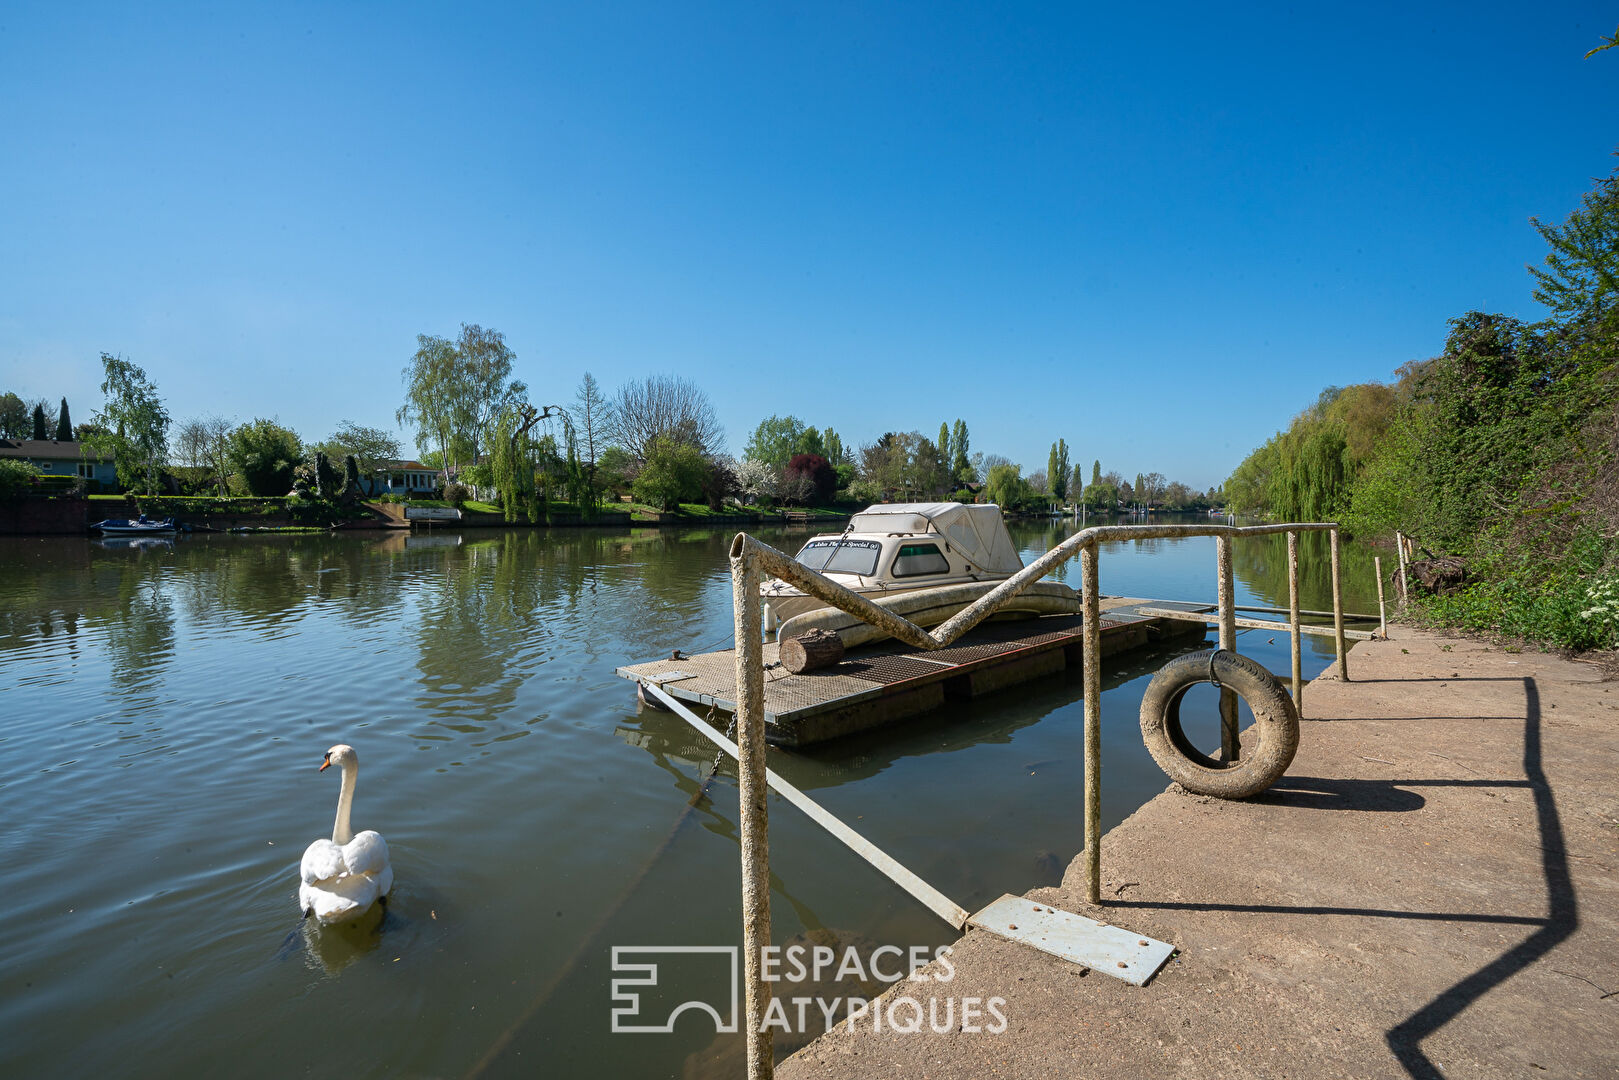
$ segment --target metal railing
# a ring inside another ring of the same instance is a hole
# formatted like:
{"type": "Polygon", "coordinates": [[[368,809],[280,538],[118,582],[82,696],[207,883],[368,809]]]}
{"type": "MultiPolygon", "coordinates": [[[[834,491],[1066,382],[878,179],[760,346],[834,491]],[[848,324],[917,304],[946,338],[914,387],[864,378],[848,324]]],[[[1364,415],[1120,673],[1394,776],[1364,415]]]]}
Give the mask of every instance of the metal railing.
{"type": "MultiPolygon", "coordinates": [[[[1289,612],[1293,698],[1302,716],[1301,628],[1298,533],[1329,531],[1336,663],[1339,678],[1348,680],[1338,523],[1293,523],[1243,527],[1227,525],[1112,525],[1088,527],[1076,533],[931,632],[878,605],[747,534],[737,533],[730,550],[735,621],[736,745],[733,752],[739,768],[746,1033],[749,1080],[767,1080],[773,1073],[771,1031],[762,1026],[770,1003],[770,984],[761,978],[762,949],[771,943],[767,796],[772,777],[765,763],[764,680],[760,584],[768,573],[921,649],[938,650],[950,645],[1030,585],[1078,554],[1082,568],[1084,723],[1085,883],[1088,902],[1100,902],[1101,780],[1101,618],[1098,562],[1102,543],[1117,540],[1214,536],[1217,550],[1219,648],[1234,650],[1237,624],[1230,542],[1236,537],[1288,534],[1289,612]]],[[[1236,761],[1239,751],[1236,693],[1220,688],[1221,760],[1236,761]]],[[[871,862],[869,855],[836,830],[832,831],[871,862]]]]}

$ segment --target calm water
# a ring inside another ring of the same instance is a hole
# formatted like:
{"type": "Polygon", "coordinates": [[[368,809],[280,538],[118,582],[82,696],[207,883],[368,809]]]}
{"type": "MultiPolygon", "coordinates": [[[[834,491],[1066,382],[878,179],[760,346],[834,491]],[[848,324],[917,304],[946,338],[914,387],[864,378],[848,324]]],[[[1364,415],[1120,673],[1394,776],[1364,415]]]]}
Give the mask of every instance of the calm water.
{"type": "MultiPolygon", "coordinates": [[[[146,550],[75,539],[0,539],[0,982],[0,1076],[329,1076],[734,1075],[740,1049],[694,1020],[671,1035],[609,1034],[609,950],[613,945],[734,944],[739,940],[735,778],[727,766],[692,806],[712,753],[674,717],[637,713],[631,686],[612,675],[617,664],[729,643],[728,532],[562,531],[420,538],[195,536],[146,550]],[[300,925],[294,894],[302,849],[331,828],[338,780],[316,771],[325,748],[344,740],[362,760],[354,823],[387,836],[398,881],[381,925],[346,935],[300,925]]],[[[800,754],[772,751],[772,765],[967,908],[1056,880],[1080,844],[1080,678],[1065,672],[1005,696],[954,706],[891,730],[800,754]]],[[[775,938],[826,930],[867,943],[940,946],[955,933],[781,802],[771,804],[775,938]]],[[[1135,653],[1108,664],[1104,702],[1104,827],[1111,827],[1167,783],[1141,747],[1136,707],[1159,656],[1135,653]]],[[[1113,544],[1100,559],[1104,593],[1213,600],[1213,540],[1113,544]]],[[[1241,602],[1286,605],[1285,543],[1279,536],[1236,545],[1241,602]]],[[[1346,548],[1346,603],[1352,611],[1376,607],[1369,554],[1346,548]]],[[[1306,607],[1329,607],[1324,538],[1305,537],[1306,607]]],[[[1238,647],[1279,673],[1288,670],[1287,638],[1253,630],[1238,647]]],[[[1066,536],[1066,528],[1014,528],[1026,559],[1066,536]]],[[[1328,664],[1331,645],[1306,638],[1306,677],[1328,664]]],[[[760,530],[762,539],[794,551],[806,533],[760,530]]],[[[716,976],[693,968],[681,989],[711,985],[716,976]]]]}

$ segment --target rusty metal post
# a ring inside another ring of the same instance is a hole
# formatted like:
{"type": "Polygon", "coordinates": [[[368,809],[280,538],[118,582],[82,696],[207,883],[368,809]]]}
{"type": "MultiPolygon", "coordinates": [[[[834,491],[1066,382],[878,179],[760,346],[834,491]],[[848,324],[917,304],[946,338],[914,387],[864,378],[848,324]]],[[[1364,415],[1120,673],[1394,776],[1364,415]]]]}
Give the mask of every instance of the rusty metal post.
{"type": "Polygon", "coordinates": [[[773,1076],[773,1031],[762,1026],[771,1000],[771,987],[761,976],[762,949],[771,943],[767,805],[768,796],[765,751],[760,573],[752,554],[736,543],[732,563],[735,640],[735,673],[738,695],[736,714],[739,778],[747,1080],[770,1080],[773,1076]]]}
{"type": "Polygon", "coordinates": [[[1401,532],[1396,531],[1396,538],[1398,562],[1400,579],[1400,598],[1402,603],[1408,603],[1407,563],[1406,552],[1406,541],[1401,532]]]}
{"type": "MultiPolygon", "coordinates": [[[[1227,651],[1235,651],[1236,623],[1231,540],[1229,535],[1217,535],[1216,541],[1218,584],[1218,648],[1227,651]]],[[[1240,757],[1238,726],[1237,695],[1234,690],[1221,686],[1219,693],[1219,712],[1221,727],[1220,760],[1224,763],[1235,763],[1240,757]]]]}
{"type": "Polygon", "coordinates": [[[1302,640],[1300,609],[1300,594],[1298,532],[1288,532],[1287,537],[1289,576],[1289,609],[1291,648],[1291,671],[1294,705],[1299,716],[1303,719],[1302,640]]]}
{"type": "Polygon", "coordinates": [[[1340,535],[1338,528],[1334,527],[1330,531],[1331,570],[1335,637],[1338,677],[1344,681],[1348,681],[1347,662],[1347,648],[1344,632],[1344,618],[1341,581],[1340,535]]]}
{"type": "Polygon", "coordinates": [[[1386,610],[1380,556],[1374,556],[1374,568],[1377,579],[1380,629],[1380,634],[1383,639],[1387,640],[1386,610]]]}
{"type": "Polygon", "coordinates": [[[1100,903],[1101,783],[1101,700],[1099,546],[1093,541],[1081,549],[1083,612],[1084,757],[1083,793],[1085,805],[1084,841],[1086,858],[1085,879],[1087,901],[1092,904],[1100,903]]]}

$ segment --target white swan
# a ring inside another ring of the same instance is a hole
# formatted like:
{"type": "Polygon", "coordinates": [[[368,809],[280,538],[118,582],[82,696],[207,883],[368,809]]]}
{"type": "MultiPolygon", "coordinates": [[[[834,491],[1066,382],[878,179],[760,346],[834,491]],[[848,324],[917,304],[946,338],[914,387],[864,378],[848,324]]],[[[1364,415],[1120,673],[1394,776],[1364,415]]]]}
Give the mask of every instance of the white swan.
{"type": "Polygon", "coordinates": [[[306,918],[312,915],[327,924],[344,922],[361,916],[379,900],[385,900],[394,879],[385,840],[376,832],[369,830],[353,835],[350,820],[358,769],[356,750],[344,743],[328,749],[319,771],[336,764],[342,771],[341,787],[332,839],[317,839],[305,850],[300,871],[299,905],[306,918]]]}

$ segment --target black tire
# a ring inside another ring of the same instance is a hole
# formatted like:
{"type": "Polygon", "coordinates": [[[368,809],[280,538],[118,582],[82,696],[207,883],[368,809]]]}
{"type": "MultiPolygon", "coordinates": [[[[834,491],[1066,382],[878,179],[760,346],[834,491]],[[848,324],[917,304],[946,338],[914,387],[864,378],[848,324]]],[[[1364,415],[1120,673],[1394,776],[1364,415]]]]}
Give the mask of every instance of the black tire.
{"type": "Polygon", "coordinates": [[[1295,756],[1299,739],[1299,720],[1291,697],[1275,677],[1253,660],[1228,651],[1213,650],[1183,656],[1170,662],[1154,676],[1142,700],[1140,718],[1145,745],[1162,771],[1189,792],[1229,799],[1245,798],[1264,791],[1281,778],[1295,756]],[[1202,753],[1186,738],[1180,722],[1180,702],[1193,685],[1214,682],[1234,690],[1249,706],[1253,714],[1257,744],[1244,749],[1244,758],[1228,767],[1202,753]]]}

